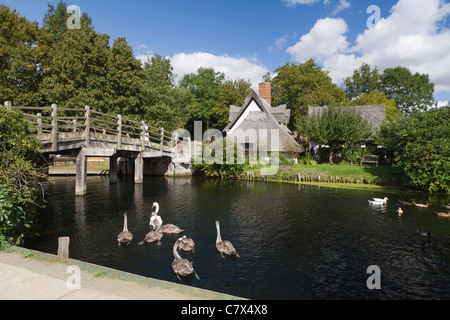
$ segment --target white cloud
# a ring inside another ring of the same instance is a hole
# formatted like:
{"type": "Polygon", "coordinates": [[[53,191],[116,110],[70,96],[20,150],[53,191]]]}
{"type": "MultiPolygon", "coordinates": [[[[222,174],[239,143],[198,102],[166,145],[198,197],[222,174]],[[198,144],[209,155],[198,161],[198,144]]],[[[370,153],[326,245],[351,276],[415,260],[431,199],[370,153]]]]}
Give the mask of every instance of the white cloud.
{"type": "Polygon", "coordinates": [[[339,53],[347,50],[349,45],[344,34],[348,31],[348,27],[346,23],[343,19],[326,18],[318,20],[308,34],[303,35],[298,43],[291,47],[287,48],[286,52],[293,56],[296,61],[300,62],[304,62],[314,57],[318,63],[324,62],[327,58],[332,57],[339,53]]]}
{"type": "Polygon", "coordinates": [[[289,7],[293,7],[297,5],[298,4],[302,5],[305,4],[311,4],[321,1],[319,0],[281,0],[289,7]]]}
{"type": "Polygon", "coordinates": [[[345,0],[340,0],[340,2],[338,6],[333,10],[332,14],[333,16],[340,12],[341,11],[350,7],[351,5],[351,3],[349,1],[345,0]]]}
{"type": "MultiPolygon", "coordinates": [[[[227,78],[234,80],[239,79],[250,80],[253,89],[258,90],[258,84],[263,81],[263,77],[269,70],[265,66],[260,63],[256,57],[231,57],[227,55],[223,55],[219,56],[203,52],[197,52],[193,53],[177,53],[172,57],[168,57],[171,61],[174,72],[177,76],[175,80],[178,81],[182,79],[185,74],[194,73],[201,67],[213,67],[215,71],[224,73],[227,78]]],[[[147,62],[147,55],[138,55],[135,57],[144,63],[147,62]]]]}
{"type": "Polygon", "coordinates": [[[142,44],[137,47],[139,50],[143,50],[148,49],[148,46],[147,46],[143,44],[142,44]]]}
{"type": "Polygon", "coordinates": [[[177,75],[177,80],[180,80],[185,74],[192,73],[196,73],[200,67],[213,67],[215,71],[218,71],[224,73],[226,77],[234,80],[239,79],[250,80],[254,89],[256,89],[262,80],[263,75],[270,71],[265,66],[258,62],[255,57],[250,58],[242,57],[232,57],[225,55],[218,56],[208,53],[200,52],[190,53],[191,54],[181,53],[176,54],[171,58],[174,71],[177,75]]]}
{"type": "Polygon", "coordinates": [[[381,70],[390,67],[402,66],[409,68],[412,72],[416,72],[429,74],[431,81],[435,83],[436,92],[450,91],[450,78],[447,73],[450,68],[450,30],[440,27],[450,13],[450,4],[445,4],[439,0],[399,0],[397,4],[392,8],[390,14],[380,20],[375,28],[369,29],[358,35],[354,44],[350,44],[347,39],[348,26],[343,19],[335,19],[329,18],[318,20],[308,34],[303,35],[298,43],[286,49],[296,62],[303,62],[311,58],[322,64],[336,83],[340,83],[344,77],[350,76],[355,68],[365,62],[373,67],[377,66],[381,70]]]}

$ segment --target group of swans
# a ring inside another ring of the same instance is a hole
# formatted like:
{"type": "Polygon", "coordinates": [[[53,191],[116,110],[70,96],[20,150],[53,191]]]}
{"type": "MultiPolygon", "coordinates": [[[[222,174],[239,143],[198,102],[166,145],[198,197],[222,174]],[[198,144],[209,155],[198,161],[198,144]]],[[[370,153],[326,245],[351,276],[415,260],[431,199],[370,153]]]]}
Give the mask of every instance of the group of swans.
{"type": "MultiPolygon", "coordinates": [[[[198,275],[196,274],[191,262],[189,260],[182,258],[178,252],[178,248],[184,251],[194,251],[195,243],[192,239],[184,235],[177,239],[173,247],[173,251],[174,259],[172,263],[172,268],[177,277],[186,276],[193,274],[199,279],[198,275]]],[[[158,215],[159,211],[159,205],[156,201],[152,206],[156,210],[152,212],[149,225],[152,229],[145,237],[144,241],[138,244],[143,244],[143,242],[153,242],[160,241],[164,234],[178,234],[185,231],[172,224],[163,225],[162,218],[158,215]]],[[[215,246],[223,258],[226,255],[239,257],[239,255],[231,242],[226,240],[222,240],[219,221],[217,219],[215,222],[217,234],[215,246]]],[[[133,234],[128,231],[127,220],[127,213],[124,213],[124,224],[123,231],[117,236],[118,244],[125,243],[129,244],[133,238],[133,234]]]]}
{"type": "Polygon", "coordinates": [[[144,240],[149,243],[158,241],[162,240],[163,234],[178,234],[184,231],[178,227],[172,224],[163,225],[162,217],[158,215],[159,211],[159,204],[155,201],[152,206],[152,209],[155,208],[155,211],[152,212],[149,224],[152,229],[146,236],[144,240]]]}

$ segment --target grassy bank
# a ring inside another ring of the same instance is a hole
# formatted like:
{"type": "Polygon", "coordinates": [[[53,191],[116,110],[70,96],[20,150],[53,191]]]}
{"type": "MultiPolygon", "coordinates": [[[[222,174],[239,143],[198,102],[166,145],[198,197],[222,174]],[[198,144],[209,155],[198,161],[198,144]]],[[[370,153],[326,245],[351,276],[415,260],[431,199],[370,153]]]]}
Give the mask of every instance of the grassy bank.
{"type": "Polygon", "coordinates": [[[260,176],[261,169],[250,166],[246,166],[244,170],[243,178],[259,180],[278,181],[293,181],[318,185],[323,184],[332,184],[343,185],[347,184],[365,186],[393,186],[397,187],[402,185],[403,181],[401,172],[398,168],[383,166],[376,167],[374,166],[361,166],[345,164],[334,165],[324,164],[315,164],[311,165],[281,165],[276,175],[268,177],[260,176]]]}

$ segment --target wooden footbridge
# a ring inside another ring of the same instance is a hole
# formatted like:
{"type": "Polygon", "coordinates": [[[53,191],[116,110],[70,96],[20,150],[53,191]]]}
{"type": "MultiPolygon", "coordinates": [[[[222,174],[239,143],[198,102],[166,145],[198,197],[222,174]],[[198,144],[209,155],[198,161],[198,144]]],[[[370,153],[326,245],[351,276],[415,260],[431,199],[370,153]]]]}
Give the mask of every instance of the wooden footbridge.
{"type": "Polygon", "coordinates": [[[3,106],[7,109],[18,109],[22,111],[25,118],[29,124],[29,129],[42,144],[41,152],[45,155],[68,155],[76,157],[76,186],[75,191],[77,195],[84,195],[87,191],[86,183],[87,177],[87,157],[109,157],[110,161],[109,177],[111,183],[117,183],[117,177],[118,157],[127,159],[130,168],[134,167],[134,177],[135,183],[142,183],[144,175],[144,159],[166,157],[172,162],[186,162],[191,161],[182,153],[188,143],[190,148],[190,141],[178,136],[174,133],[165,131],[164,128],[157,128],[143,122],[124,118],[120,115],[111,115],[96,111],[87,106],[83,109],[69,108],[59,108],[55,103],[48,107],[26,107],[14,106],[9,102],[5,102],[3,106]]]}

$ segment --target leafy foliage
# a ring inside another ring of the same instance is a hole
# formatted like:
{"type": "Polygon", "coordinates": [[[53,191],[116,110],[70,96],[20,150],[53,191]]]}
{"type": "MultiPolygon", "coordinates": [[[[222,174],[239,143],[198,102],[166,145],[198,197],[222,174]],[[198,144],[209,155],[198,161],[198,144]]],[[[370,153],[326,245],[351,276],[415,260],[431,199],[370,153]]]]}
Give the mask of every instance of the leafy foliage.
{"type": "Polygon", "coordinates": [[[406,68],[402,67],[388,68],[381,74],[376,67],[372,70],[369,64],[363,63],[361,67],[355,70],[353,75],[344,79],[344,89],[347,97],[351,102],[352,105],[365,104],[364,100],[376,100],[386,104],[388,117],[396,117],[397,115],[393,107],[394,104],[402,113],[407,114],[416,110],[425,110],[434,103],[433,95],[434,91],[434,85],[429,79],[428,75],[417,73],[413,74],[406,68]],[[386,98],[381,97],[382,93],[386,98]]]}
{"type": "Polygon", "coordinates": [[[27,131],[27,124],[20,112],[1,109],[0,112],[0,242],[5,243],[20,244],[24,234],[25,230],[29,228],[31,224],[30,210],[36,203],[37,195],[37,191],[35,187],[45,176],[42,170],[35,170],[43,161],[40,151],[40,143],[27,131]]]}
{"type": "Polygon", "coordinates": [[[380,91],[381,85],[381,75],[376,67],[372,70],[369,64],[363,63],[359,68],[354,70],[352,77],[348,77],[344,79],[344,88],[346,96],[350,99],[353,99],[369,94],[374,91],[380,91]]]}
{"type": "Polygon", "coordinates": [[[427,110],[427,108],[433,105],[434,101],[433,95],[434,91],[434,83],[430,82],[428,75],[416,73],[412,74],[407,68],[400,67],[386,69],[382,78],[383,90],[388,98],[393,98],[397,106],[402,112],[407,114],[415,110],[427,110]]]}
{"type": "Polygon", "coordinates": [[[189,99],[189,94],[186,89],[175,86],[175,77],[170,59],[155,55],[145,63],[143,68],[144,76],[141,90],[143,107],[140,116],[143,116],[146,122],[158,127],[163,127],[168,130],[173,130],[183,128],[187,124],[188,116],[185,111],[187,102],[189,99]]]}
{"type": "Polygon", "coordinates": [[[380,137],[380,143],[386,147],[389,157],[395,165],[403,169],[404,173],[408,178],[411,185],[415,188],[432,192],[450,192],[450,107],[446,106],[438,109],[434,109],[424,112],[416,112],[409,116],[402,116],[397,119],[385,122],[381,128],[380,137]]]}
{"type": "Polygon", "coordinates": [[[228,140],[220,138],[209,144],[203,144],[203,153],[206,148],[210,148],[211,154],[213,158],[217,156],[214,152],[217,150],[221,143],[223,143],[222,148],[220,151],[222,154],[220,158],[220,163],[209,163],[202,158],[202,165],[195,165],[195,167],[201,171],[205,176],[226,179],[236,178],[238,176],[244,171],[245,164],[239,164],[238,157],[239,153],[243,152],[238,145],[228,140]],[[228,145],[234,153],[234,158],[233,163],[227,163],[227,148],[227,143],[233,143],[233,145],[228,145]]]}
{"type": "Polygon", "coordinates": [[[0,101],[11,101],[16,104],[35,105],[40,101],[39,86],[43,78],[43,74],[40,66],[40,62],[43,57],[42,49],[38,45],[39,41],[44,41],[44,37],[37,24],[27,21],[25,17],[20,17],[15,10],[12,11],[7,7],[1,4],[0,9],[0,101]]]}
{"type": "Polygon", "coordinates": [[[372,134],[372,130],[367,120],[363,118],[361,114],[354,109],[349,107],[329,107],[324,109],[320,112],[316,112],[302,117],[296,122],[296,128],[300,134],[307,137],[311,140],[315,140],[323,144],[327,144],[330,148],[329,163],[333,165],[333,159],[334,151],[340,144],[347,143],[352,143],[366,141],[372,134]]]}
{"type": "Polygon", "coordinates": [[[344,91],[333,83],[331,77],[319,66],[312,59],[302,64],[289,63],[276,69],[277,76],[272,79],[265,78],[270,81],[272,85],[272,97],[274,105],[286,104],[289,109],[293,110],[293,118],[297,118],[307,113],[307,106],[340,105],[344,100],[344,91]]]}

